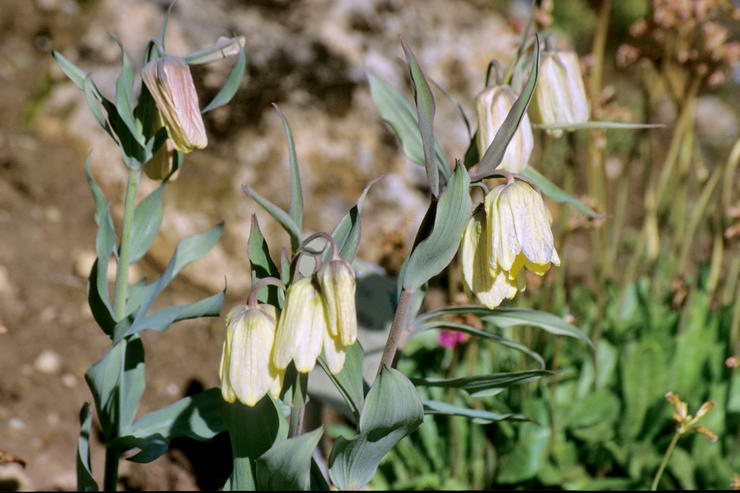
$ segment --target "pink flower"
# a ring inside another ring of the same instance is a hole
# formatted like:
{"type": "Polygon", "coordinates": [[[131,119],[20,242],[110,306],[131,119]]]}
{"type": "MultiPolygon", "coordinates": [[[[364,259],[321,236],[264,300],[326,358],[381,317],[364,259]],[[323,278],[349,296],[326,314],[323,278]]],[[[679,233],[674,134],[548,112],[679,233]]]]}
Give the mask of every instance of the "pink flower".
{"type": "Polygon", "coordinates": [[[455,331],[447,329],[443,329],[439,334],[438,341],[440,345],[447,348],[454,349],[458,343],[466,341],[468,338],[467,334],[459,331],[455,331]]]}

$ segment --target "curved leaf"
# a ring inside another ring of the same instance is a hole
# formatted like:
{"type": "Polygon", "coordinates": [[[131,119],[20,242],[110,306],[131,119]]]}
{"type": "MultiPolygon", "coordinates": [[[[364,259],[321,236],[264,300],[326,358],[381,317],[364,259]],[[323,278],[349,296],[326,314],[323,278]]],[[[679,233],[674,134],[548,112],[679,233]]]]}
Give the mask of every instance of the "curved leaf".
{"type": "Polygon", "coordinates": [[[301,239],[301,230],[289,214],[272,202],[257,192],[250,186],[245,184],[241,186],[244,193],[251,197],[282,226],[289,235],[291,239],[292,248],[295,250],[299,247],[301,239]]]}
{"type": "Polygon", "coordinates": [[[258,489],[275,491],[286,490],[299,490],[306,491],[311,489],[311,470],[312,454],[318,443],[323,433],[323,429],[319,428],[311,432],[279,442],[257,459],[255,466],[258,489]]]}
{"type": "Polygon", "coordinates": [[[76,461],[77,483],[77,489],[80,491],[98,491],[99,487],[92,474],[89,442],[92,420],[92,414],[90,410],[90,404],[86,402],[81,408],[79,416],[81,429],[78,441],[76,461]]]}
{"type": "Polygon", "coordinates": [[[546,177],[530,166],[528,166],[522,171],[522,175],[530,181],[543,193],[553,200],[557,202],[570,204],[583,213],[595,218],[603,218],[607,217],[597,213],[576,198],[566,192],[551,182],[546,177]]]}
{"type": "Polygon", "coordinates": [[[240,46],[239,54],[236,63],[227,76],[223,86],[213,99],[202,111],[203,114],[228,103],[236,93],[239,87],[244,75],[246,67],[246,51],[240,46]]]}
{"type": "Polygon", "coordinates": [[[435,378],[411,378],[411,381],[418,386],[423,386],[449,388],[454,388],[466,390],[472,397],[487,395],[489,391],[494,390],[503,389],[510,386],[527,382],[538,379],[545,375],[551,375],[555,373],[547,370],[538,369],[536,370],[530,370],[511,372],[504,372],[445,379],[435,378]]]}
{"type": "Polygon", "coordinates": [[[466,417],[471,419],[476,423],[490,423],[503,420],[518,421],[530,421],[530,419],[522,414],[506,413],[496,413],[483,410],[471,409],[458,406],[439,401],[429,400],[424,400],[424,414],[434,414],[466,417]]]}

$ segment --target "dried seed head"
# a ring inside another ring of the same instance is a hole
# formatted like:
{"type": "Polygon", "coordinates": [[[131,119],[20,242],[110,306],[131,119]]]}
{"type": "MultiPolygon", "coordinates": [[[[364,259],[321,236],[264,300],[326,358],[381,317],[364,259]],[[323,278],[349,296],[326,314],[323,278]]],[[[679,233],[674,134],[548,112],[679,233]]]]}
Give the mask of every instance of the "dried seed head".
{"type": "Polygon", "coordinates": [[[150,62],[142,69],[142,80],[153,97],[169,136],[175,148],[180,152],[187,153],[195,149],[201,149],[207,146],[207,139],[202,118],[199,107],[198,99],[189,66],[182,58],[167,55],[150,62]]]}

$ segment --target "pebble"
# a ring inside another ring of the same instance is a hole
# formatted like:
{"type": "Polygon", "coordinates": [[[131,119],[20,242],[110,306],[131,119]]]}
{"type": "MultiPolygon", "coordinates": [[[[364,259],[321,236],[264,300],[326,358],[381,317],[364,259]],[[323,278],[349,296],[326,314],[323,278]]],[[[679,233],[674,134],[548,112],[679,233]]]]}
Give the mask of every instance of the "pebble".
{"type": "Polygon", "coordinates": [[[11,281],[9,272],[6,266],[0,265],[0,295],[4,295],[13,296],[17,290],[15,286],[11,281]]]}
{"type": "Polygon", "coordinates": [[[26,427],[26,423],[18,417],[14,417],[9,420],[8,424],[11,429],[16,430],[21,430],[25,428],[26,427]]]}
{"type": "Polygon", "coordinates": [[[179,394],[179,386],[173,383],[169,383],[165,388],[165,391],[168,395],[175,396],[179,394]]]}
{"type": "Polygon", "coordinates": [[[57,373],[61,368],[61,357],[56,352],[49,350],[45,350],[35,359],[34,366],[36,370],[42,373],[51,374],[57,373]]]}
{"type": "Polygon", "coordinates": [[[73,375],[70,373],[66,373],[62,375],[61,380],[62,383],[64,387],[71,388],[76,387],[77,383],[77,378],[73,375]]]}

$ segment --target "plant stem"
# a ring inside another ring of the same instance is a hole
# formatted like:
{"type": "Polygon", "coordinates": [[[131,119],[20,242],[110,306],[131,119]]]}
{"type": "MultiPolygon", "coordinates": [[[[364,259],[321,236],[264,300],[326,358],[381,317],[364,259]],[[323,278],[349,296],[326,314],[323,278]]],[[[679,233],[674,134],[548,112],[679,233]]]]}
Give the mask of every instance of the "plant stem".
{"type": "Polygon", "coordinates": [[[673,437],[665,454],[651,486],[651,491],[656,491],[660,480],[667,465],[671,457],[680,436],[680,432],[676,431],[673,437]]]}
{"type": "Polygon", "coordinates": [[[415,290],[404,289],[401,293],[399,301],[389,333],[380,364],[378,370],[378,374],[380,374],[384,365],[392,368],[399,343],[401,334],[404,328],[415,290]]]}
{"type": "Polygon", "coordinates": [[[114,451],[111,447],[106,448],[105,465],[105,470],[103,490],[106,491],[116,491],[118,480],[118,468],[120,455],[118,451],[114,451]]]}
{"type": "Polygon", "coordinates": [[[124,201],[124,212],[119,253],[119,257],[116,270],[115,289],[114,311],[115,318],[118,322],[124,317],[128,284],[128,274],[131,240],[131,233],[133,226],[134,215],[136,204],[136,198],[140,176],[140,169],[136,168],[130,168],[129,172],[124,201]]]}
{"type": "Polygon", "coordinates": [[[305,407],[307,391],[308,375],[307,373],[298,373],[296,376],[295,386],[293,394],[293,403],[291,411],[291,418],[289,432],[289,437],[292,438],[300,435],[302,431],[305,412],[305,407]]]}

